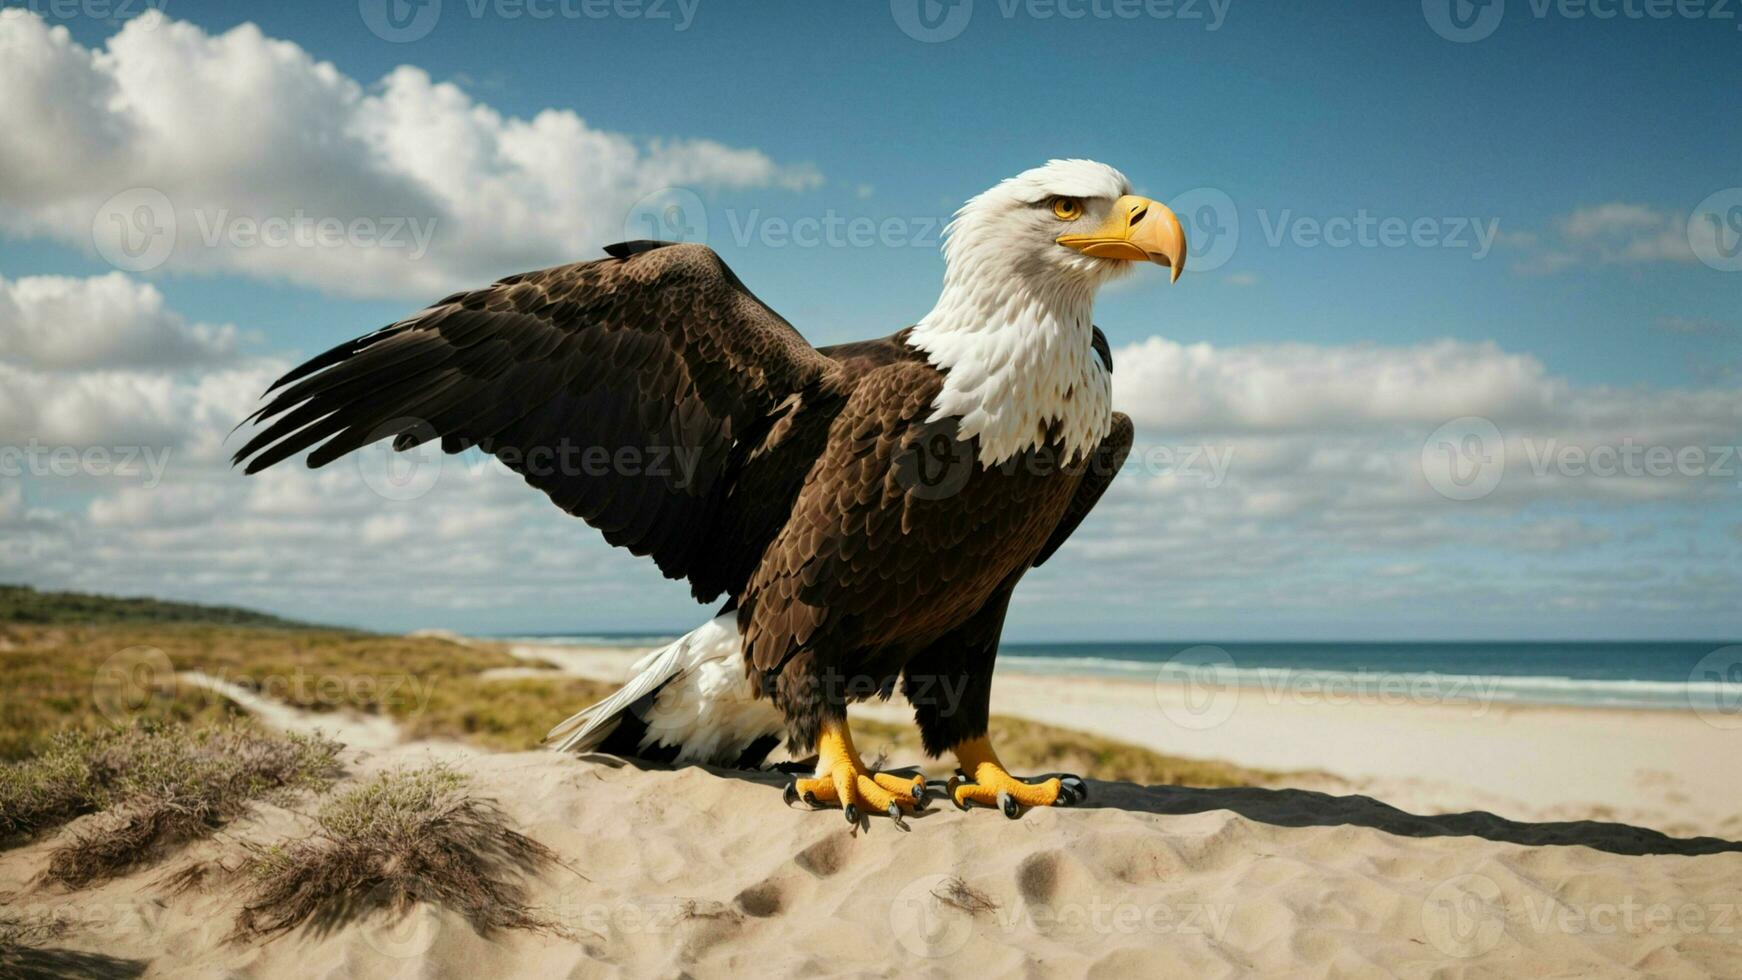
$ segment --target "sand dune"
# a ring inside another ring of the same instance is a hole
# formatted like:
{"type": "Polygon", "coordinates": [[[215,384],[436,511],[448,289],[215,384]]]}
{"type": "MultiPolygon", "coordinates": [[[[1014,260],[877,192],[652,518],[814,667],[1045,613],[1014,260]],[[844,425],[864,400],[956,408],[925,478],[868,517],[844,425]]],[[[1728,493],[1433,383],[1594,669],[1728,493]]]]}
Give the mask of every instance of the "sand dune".
{"type": "Polygon", "coordinates": [[[387,748],[400,741],[399,728],[391,719],[379,716],[366,716],[346,711],[315,713],[273,701],[237,684],[197,672],[185,671],[177,675],[179,681],[222,695],[271,728],[307,734],[318,731],[354,749],[371,750],[387,748]]]}
{"type": "Polygon", "coordinates": [[[1624,976],[1742,976],[1742,843],[1671,837],[1631,826],[1593,822],[1518,823],[1481,812],[1419,817],[1366,798],[1286,790],[1201,790],[1092,783],[1092,801],[1080,809],[1030,812],[1013,822],[992,811],[935,806],[902,834],[881,818],[856,831],[835,812],[782,807],[779,776],[637,769],[610,759],[575,759],[542,752],[498,755],[413,744],[353,757],[351,778],[438,755],[473,776],[478,792],[496,798],[522,830],[554,849],[565,864],[532,883],[533,900],[560,932],[479,934],[457,913],[428,905],[395,922],[379,912],[320,934],[296,933],[265,944],[224,945],[238,900],[221,874],[178,894],[163,881],[193,861],[228,860],[243,840],[266,841],[308,831],[305,813],[270,807],[147,872],[75,895],[27,883],[46,859],[42,842],[0,855],[0,893],[9,907],[65,917],[71,929],[30,965],[71,975],[318,977],[950,975],[1036,972],[1064,976],[1624,976]]]}

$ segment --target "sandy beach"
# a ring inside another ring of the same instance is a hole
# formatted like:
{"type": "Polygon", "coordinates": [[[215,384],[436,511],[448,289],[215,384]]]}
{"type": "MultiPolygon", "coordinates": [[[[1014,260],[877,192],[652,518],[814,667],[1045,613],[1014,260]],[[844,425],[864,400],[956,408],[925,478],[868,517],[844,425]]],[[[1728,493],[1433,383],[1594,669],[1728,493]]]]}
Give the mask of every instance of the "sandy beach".
{"type": "MultiPolygon", "coordinates": [[[[1369,690],[1301,690],[1229,686],[1193,690],[1179,684],[1000,670],[993,689],[992,711],[1103,736],[1177,756],[1218,760],[1255,768],[1312,774],[1291,784],[1374,796],[1413,812],[1487,811],[1523,820],[1619,820],[1682,835],[1703,834],[1742,838],[1742,786],[1728,761],[1742,756],[1742,720],[1728,728],[1690,711],[1579,707],[1498,702],[1473,695],[1460,699],[1413,696],[1378,684],[1369,690]]],[[[515,655],[599,680],[622,681],[639,653],[607,647],[515,646],[515,655]]],[[[854,706],[851,715],[904,724],[913,716],[898,696],[889,702],[854,706]]],[[[904,756],[900,763],[930,765],[936,775],[947,775],[945,763],[904,756]]]]}
{"type": "MultiPolygon", "coordinates": [[[[225,943],[240,885],[215,874],[200,889],[176,891],[164,882],[195,862],[234,863],[241,843],[309,832],[307,814],[271,805],[157,869],[73,895],[39,887],[9,896],[12,907],[71,925],[57,949],[29,954],[42,975],[224,977],[722,976],[1000,975],[1224,977],[1737,976],[1742,969],[1735,883],[1742,874],[1738,844],[1670,839],[1617,824],[1525,824],[1483,814],[1416,817],[1370,799],[1293,790],[1148,788],[1095,782],[1083,809],[1030,812],[1014,822],[992,811],[933,807],[901,834],[882,821],[856,833],[834,812],[780,806],[780,775],[643,770],[608,759],[575,759],[544,752],[490,754],[413,744],[353,758],[351,778],[439,757],[461,769],[529,835],[552,848],[564,864],[529,883],[530,897],[553,931],[478,933],[462,916],[429,904],[395,920],[384,913],[261,943],[225,943]]],[[[0,877],[15,883],[41,872],[48,845],[36,844],[0,857],[0,877]]]]}
{"type": "MultiPolygon", "coordinates": [[[[443,902],[418,902],[402,917],[355,901],[323,923],[262,940],[236,941],[231,932],[248,894],[248,857],[278,844],[318,838],[317,800],[262,801],[240,819],[133,872],[74,891],[43,879],[55,847],[95,819],[81,816],[57,834],[0,852],[0,896],[8,914],[56,926],[54,940],[0,957],[0,971],[36,976],[469,978],[479,976],[950,976],[1036,972],[1069,977],[1273,977],[1742,976],[1742,827],[1731,765],[1742,734],[1683,712],[1383,700],[1275,690],[1193,690],[1174,685],[1006,671],[995,684],[994,712],[1274,773],[1262,786],[1199,788],[1090,781],[1090,799],[1079,808],[1029,811],[1013,821],[988,808],[962,812],[941,801],[909,819],[906,834],[881,817],[854,828],[836,811],[782,806],[783,774],[641,767],[612,757],[488,751],[455,741],[397,738],[386,718],[276,706],[239,689],[228,692],[268,727],[348,738],[336,795],[393,771],[443,762],[555,859],[539,872],[512,871],[542,929],[485,929],[443,902]]],[[[636,651],[525,645],[489,674],[506,682],[554,673],[619,681],[636,651]]],[[[905,704],[856,707],[864,720],[905,721],[905,704]]],[[[189,674],[187,683],[217,690],[215,679],[189,674]]]]}

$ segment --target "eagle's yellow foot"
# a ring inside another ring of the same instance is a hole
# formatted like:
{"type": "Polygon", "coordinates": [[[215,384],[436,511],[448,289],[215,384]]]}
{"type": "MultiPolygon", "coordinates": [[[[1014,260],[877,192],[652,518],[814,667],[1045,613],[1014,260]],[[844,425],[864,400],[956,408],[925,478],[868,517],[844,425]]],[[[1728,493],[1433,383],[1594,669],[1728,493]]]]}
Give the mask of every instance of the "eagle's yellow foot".
{"type": "Polygon", "coordinates": [[[898,828],[906,830],[902,810],[922,810],[928,802],[924,775],[905,778],[869,770],[857,754],[844,721],[839,723],[825,722],[817,745],[818,765],[815,777],[795,779],[785,790],[784,798],[788,805],[801,799],[813,806],[841,805],[848,822],[858,824],[861,814],[876,812],[887,813],[898,828]]]}
{"type": "Polygon", "coordinates": [[[957,806],[965,810],[973,803],[996,807],[1013,820],[1023,808],[1037,806],[1070,806],[1087,798],[1087,785],[1077,776],[1053,777],[1041,782],[1031,783],[1012,776],[998,759],[987,738],[983,736],[957,745],[954,750],[961,767],[962,778],[952,778],[948,784],[948,792],[957,806]]]}

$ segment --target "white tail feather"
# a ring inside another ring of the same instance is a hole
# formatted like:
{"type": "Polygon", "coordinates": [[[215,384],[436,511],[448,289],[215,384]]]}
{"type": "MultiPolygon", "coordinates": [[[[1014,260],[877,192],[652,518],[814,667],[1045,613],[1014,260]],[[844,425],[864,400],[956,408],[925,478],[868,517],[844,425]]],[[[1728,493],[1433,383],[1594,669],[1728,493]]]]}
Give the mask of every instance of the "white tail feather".
{"type": "Polygon", "coordinates": [[[783,719],[770,703],[754,699],[745,673],[735,611],[721,615],[669,645],[649,653],[633,666],[634,675],[620,690],[557,725],[545,738],[557,751],[595,751],[619,725],[624,713],[657,691],[657,699],[638,715],[647,727],[640,749],[656,744],[679,747],[678,762],[732,762],[754,739],[780,731],[783,719]]]}
{"type": "Polygon", "coordinates": [[[586,752],[596,749],[615,729],[624,711],[671,679],[682,670],[687,636],[648,655],[633,666],[634,676],[620,689],[608,697],[575,714],[553,728],[545,738],[546,743],[557,742],[551,747],[558,751],[586,752]]]}

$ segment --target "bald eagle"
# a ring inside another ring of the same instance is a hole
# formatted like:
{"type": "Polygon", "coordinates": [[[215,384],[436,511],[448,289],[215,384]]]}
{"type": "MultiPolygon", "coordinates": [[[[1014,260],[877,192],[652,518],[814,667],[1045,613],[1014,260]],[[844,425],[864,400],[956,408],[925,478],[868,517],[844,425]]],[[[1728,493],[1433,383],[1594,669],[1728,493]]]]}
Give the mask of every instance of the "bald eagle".
{"type": "Polygon", "coordinates": [[[687,579],[697,601],[726,600],[715,619],[644,659],[624,688],[554,728],[555,747],[685,763],[757,767],[780,742],[817,760],[814,777],[795,779],[785,795],[847,812],[901,815],[926,804],[926,780],[870,771],[853,747],[847,705],[902,688],[931,757],[951,750],[964,776],[947,788],[957,806],[992,805],[1015,817],[1021,807],[1077,803],[1087,790],[1078,777],[1025,781],[1007,772],[987,739],[990,685],[1002,625],[1018,580],[1055,553],[1102,496],[1133,444],[1130,419],[1111,410],[1111,354],[1090,313],[1097,289],[1139,263],[1159,263],[1177,280],[1187,255],[1183,228],[1168,207],[1134,194],[1120,171],[1088,160],[1056,160],[1006,180],[965,203],[947,229],[944,286],[934,308],[914,325],[885,338],[817,349],[745,287],[715,252],[701,245],[636,240],[606,247],[608,257],[509,277],[482,289],[458,293],[404,320],[331,349],[282,376],[250,419],[258,428],[234,458],[252,474],[306,450],[313,468],[389,436],[400,451],[434,439],[449,453],[475,448],[491,454],[616,545],[652,559],[667,577],[687,579]]]}

